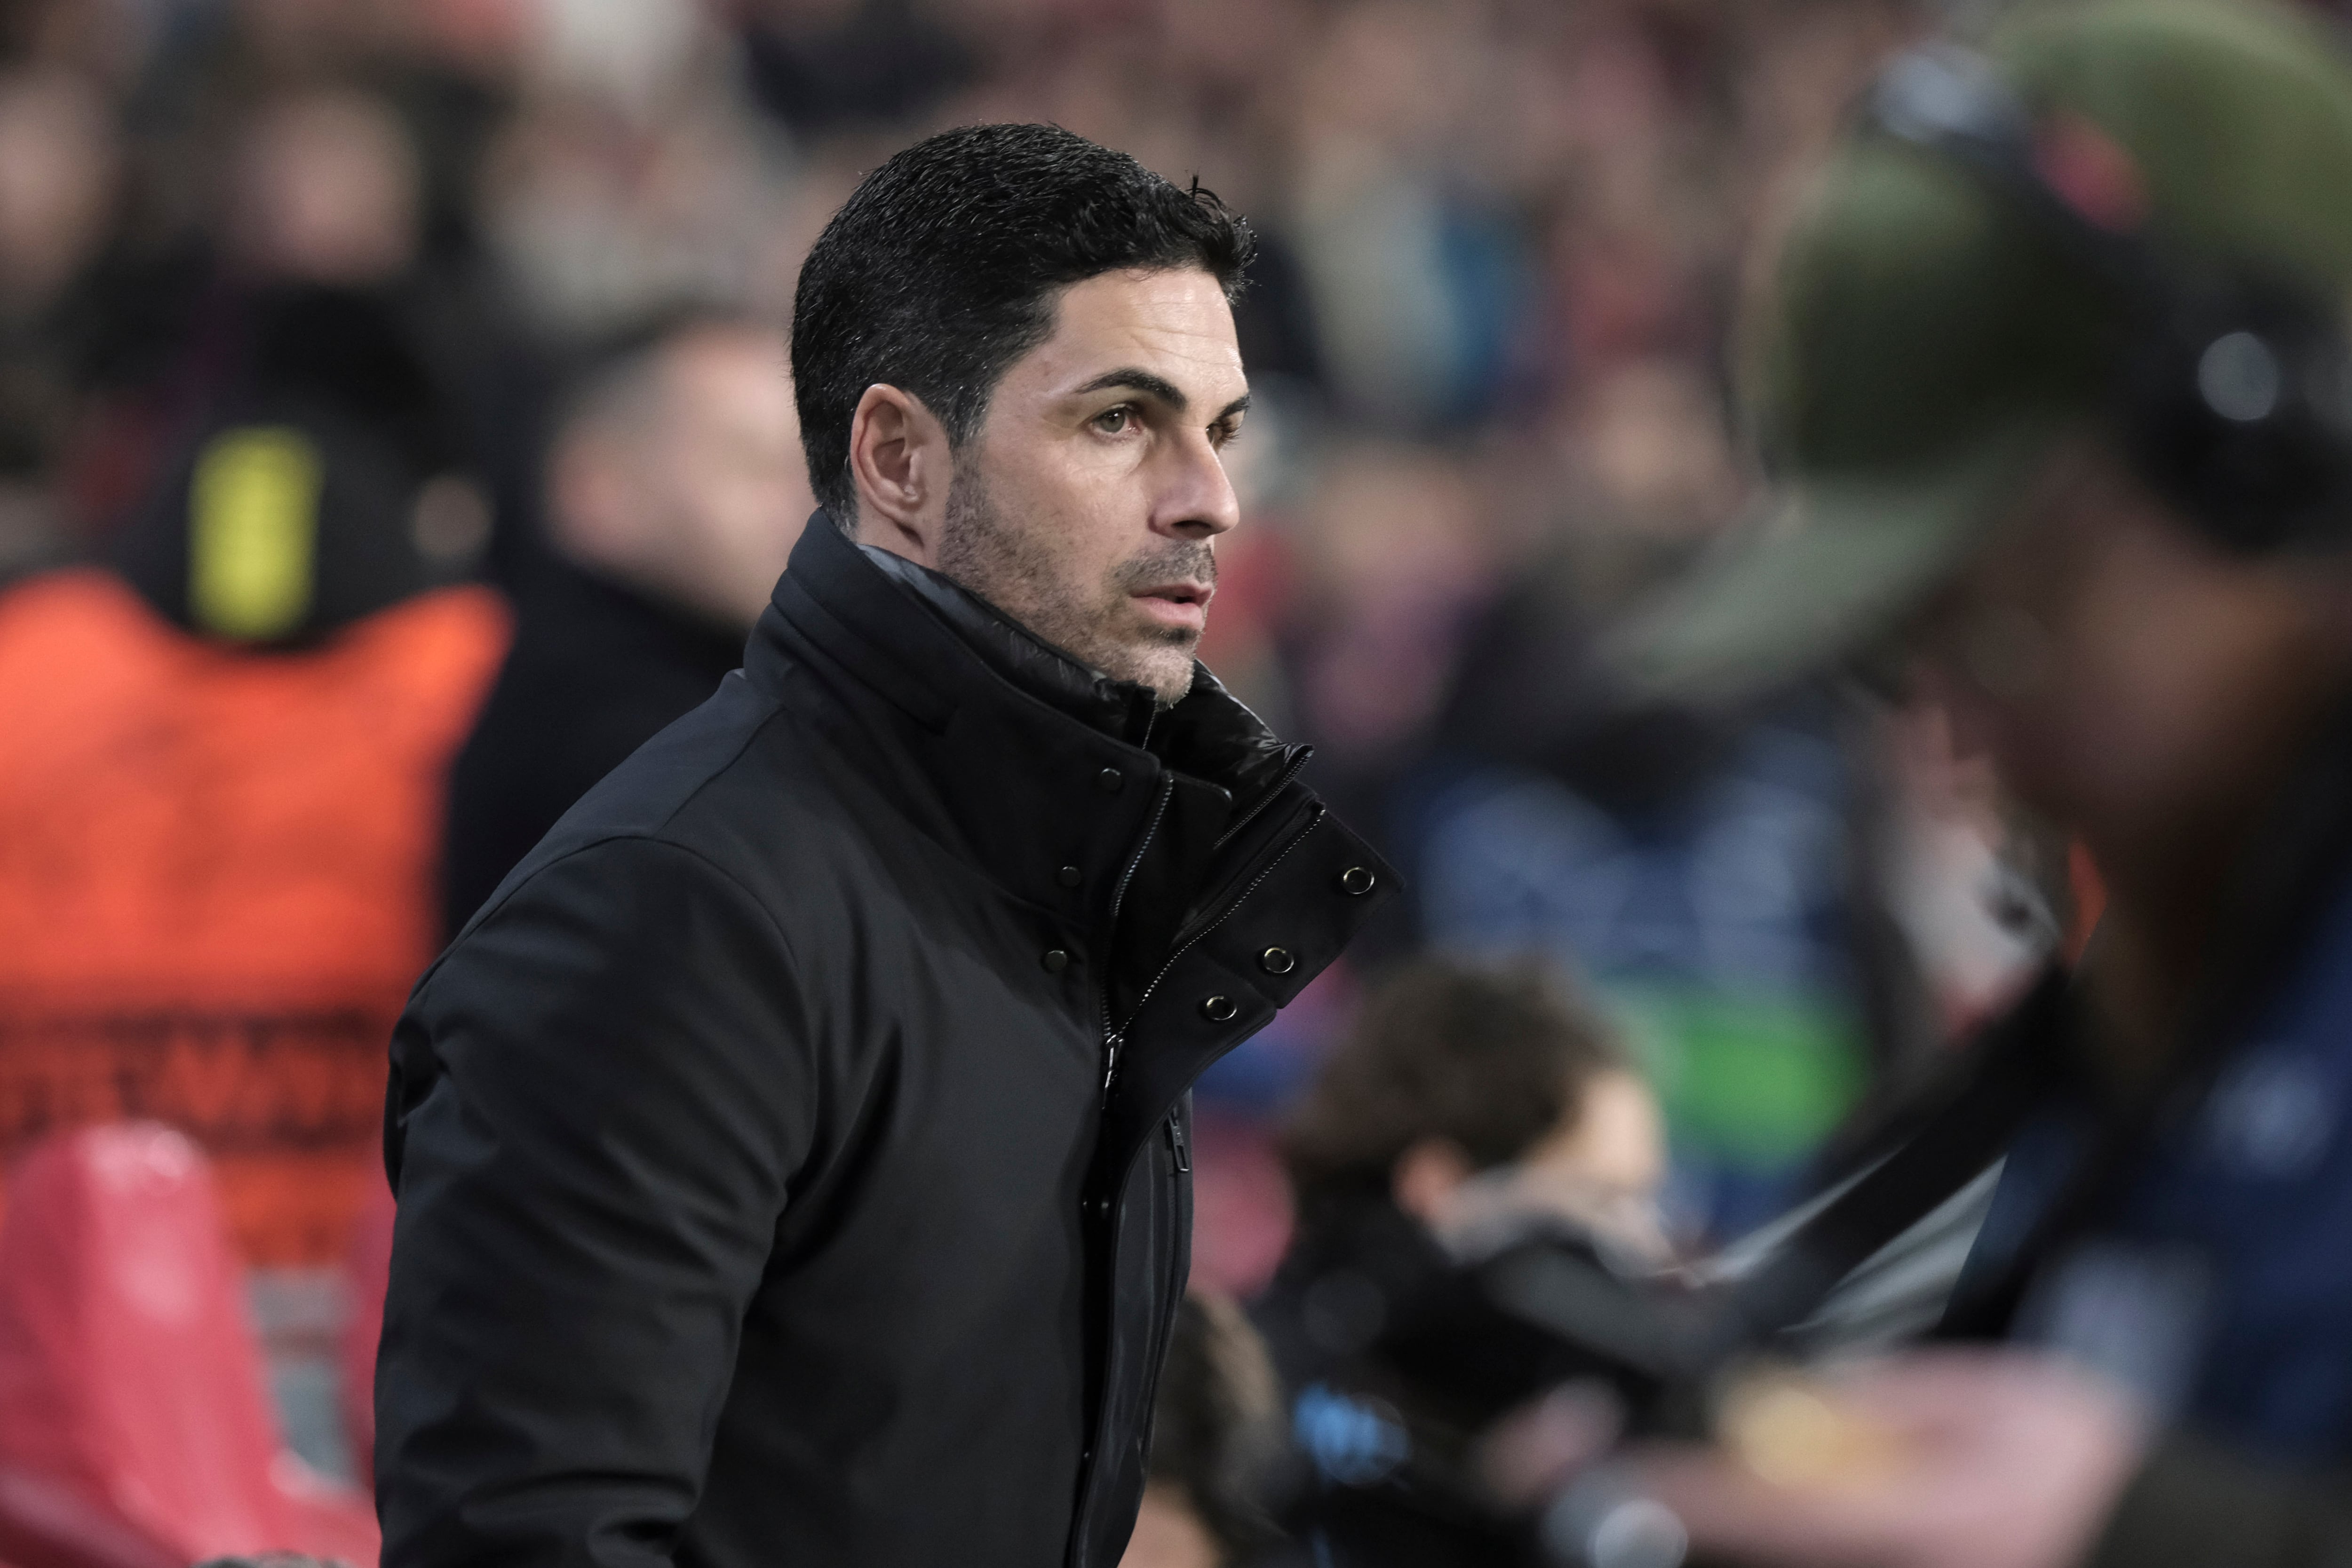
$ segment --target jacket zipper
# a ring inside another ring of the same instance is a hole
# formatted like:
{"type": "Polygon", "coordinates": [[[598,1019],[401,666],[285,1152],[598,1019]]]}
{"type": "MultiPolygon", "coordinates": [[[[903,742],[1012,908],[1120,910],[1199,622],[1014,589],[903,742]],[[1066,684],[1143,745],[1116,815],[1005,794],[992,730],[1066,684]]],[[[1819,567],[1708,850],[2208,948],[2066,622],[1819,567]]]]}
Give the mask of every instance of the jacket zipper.
{"type": "Polygon", "coordinates": [[[1212,852],[1222,848],[1265,811],[1286,786],[1294,780],[1313,756],[1313,747],[1302,745],[1294,748],[1293,754],[1276,780],[1263,793],[1253,806],[1225,830],[1213,843],[1212,852]]]}
{"type": "MultiPolygon", "coordinates": [[[[1176,964],[1193,947],[1225,922],[1318,825],[1328,810],[1318,803],[1305,826],[1276,852],[1236,896],[1227,902],[1215,916],[1203,924],[1179,943],[1139,997],[1127,1022],[1130,1025],[1176,964]]],[[[1109,1082],[1107,1077],[1104,1094],[1108,1100],[1109,1082]]],[[[1117,1034],[1123,1039],[1124,1026],[1117,1034]]]]}
{"type": "MultiPolygon", "coordinates": [[[[1320,822],[1328,811],[1318,804],[1306,826],[1276,852],[1242,891],[1218,915],[1180,943],[1139,997],[1129,1024],[1182,955],[1229,917],[1320,822]]],[[[1147,830],[1117,884],[1109,914],[1113,932],[1128,887],[1161,821],[1172,790],[1173,778],[1164,778],[1147,830]]],[[[1099,992],[1105,1040],[1105,1071],[1100,1096],[1106,1110],[1115,1082],[1125,1030],[1112,1026],[1107,977],[1099,992]]],[[[1179,1175],[1191,1173],[1189,1152],[1180,1123],[1181,1110],[1171,1110],[1167,1130],[1179,1175]]],[[[1082,1551],[1092,1526],[1094,1495],[1092,1455],[1088,1466],[1086,1493],[1074,1528],[1082,1551]]],[[[1307,760],[1303,751],[1266,797],[1269,801],[1307,760]]],[[[1164,1318],[1158,1330],[1162,1350],[1171,1317],[1164,1318]]],[[[1157,1383],[1156,1375],[1145,1392],[1147,1408],[1157,1383]]]]}
{"type": "MultiPolygon", "coordinates": [[[[1117,941],[1117,923],[1128,887],[1156,833],[1172,792],[1173,776],[1163,775],[1148,825],[1114,890],[1106,939],[1107,946],[1117,941]]],[[[1100,1092],[1101,1104],[1107,1108],[1118,1069],[1119,1050],[1123,1040],[1123,1031],[1113,1025],[1110,1016],[1108,966],[1099,967],[1098,994],[1104,1044],[1104,1071],[1100,1092]]]]}

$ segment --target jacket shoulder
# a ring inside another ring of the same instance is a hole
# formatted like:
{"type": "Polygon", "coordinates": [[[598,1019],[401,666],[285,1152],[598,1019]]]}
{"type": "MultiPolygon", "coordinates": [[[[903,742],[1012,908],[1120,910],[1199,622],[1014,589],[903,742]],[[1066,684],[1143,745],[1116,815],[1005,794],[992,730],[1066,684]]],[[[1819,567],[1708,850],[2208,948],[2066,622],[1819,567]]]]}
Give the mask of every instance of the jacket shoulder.
{"type": "Polygon", "coordinates": [[[828,800],[793,760],[805,753],[790,711],[760,692],[738,672],[725,678],[712,696],[656,735],[587,791],[511,871],[459,934],[460,940],[544,869],[599,844],[620,840],[653,841],[684,850],[745,886],[757,879],[745,876],[743,795],[755,795],[761,800],[754,837],[766,843],[808,835],[831,815],[828,800]]]}

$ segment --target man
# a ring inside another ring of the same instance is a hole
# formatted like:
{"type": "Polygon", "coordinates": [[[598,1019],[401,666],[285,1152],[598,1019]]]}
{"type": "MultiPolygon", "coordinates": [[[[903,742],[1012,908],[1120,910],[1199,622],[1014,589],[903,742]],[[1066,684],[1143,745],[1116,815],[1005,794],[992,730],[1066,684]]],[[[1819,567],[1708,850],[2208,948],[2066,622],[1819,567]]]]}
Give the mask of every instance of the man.
{"type": "Polygon", "coordinates": [[[527,541],[512,573],[518,616],[515,643],[452,774],[442,884],[446,934],[452,935],[585,790],[668,724],[699,704],[740,661],[742,646],[812,507],[781,330],[717,312],[691,310],[644,327],[581,375],[561,408],[544,466],[544,538],[527,541]]]}
{"type": "Polygon", "coordinates": [[[1228,306],[1247,258],[1247,232],[1208,194],[1180,192],[1125,157],[1045,126],[988,126],[944,133],[896,156],[864,182],[814,247],[798,285],[792,366],[812,483],[821,503],[750,643],[742,673],[593,789],[503,884],[420,985],[394,1040],[386,1153],[400,1207],[378,1384],[378,1479],[387,1564],[1115,1564],[1143,1490],[1152,1385],[1188,1269],[1188,1083],[1330,962],[1392,878],[1297,779],[1303,763],[1192,661],[1237,505],[1220,457],[1248,404],[1228,306]]]}
{"type": "Polygon", "coordinates": [[[2024,802],[2080,838],[2106,882],[2110,903],[2076,980],[2053,975],[1985,1039],[1972,1085],[1815,1232],[1868,1229],[1871,1211],[1932,1207],[1972,1145],[2008,1155],[1991,1212],[1944,1319],[1942,1338],[2009,1343],[1911,1354],[1815,1393],[1794,1427],[1732,1424],[1741,1462],[1690,1449],[1654,1457],[1646,1479],[1709,1554],[1759,1563],[1991,1568],[2344,1562],[2352,1542],[2342,1490],[2318,1479],[2352,1459],[2352,361],[2342,325],[2352,250],[2352,68],[2318,23],[2262,6],[2108,0],[2032,11],[1982,56],[1906,56],[1884,80],[1790,240],[1759,376],[1759,413],[1798,496],[1790,519],[1651,627],[1636,657],[1660,684],[1717,693],[1892,636],[1930,695],[2024,802]]]}

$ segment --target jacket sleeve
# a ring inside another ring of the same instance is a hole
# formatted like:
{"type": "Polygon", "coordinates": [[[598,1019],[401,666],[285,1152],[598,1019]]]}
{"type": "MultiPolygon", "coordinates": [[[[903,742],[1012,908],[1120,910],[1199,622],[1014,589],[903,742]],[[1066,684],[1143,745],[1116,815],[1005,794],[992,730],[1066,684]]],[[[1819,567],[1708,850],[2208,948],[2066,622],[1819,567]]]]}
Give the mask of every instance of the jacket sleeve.
{"type": "Polygon", "coordinates": [[[2175,1434],[2160,1443],[2121,1497],[2083,1568],[2352,1568],[2352,1492],[2341,1473],[2306,1473],[2257,1466],[2202,1439],[2175,1434]]]}
{"type": "Polygon", "coordinates": [[[376,1481],[385,1568],[647,1567],[669,1563],[678,1530],[696,1507],[749,1303],[766,1269],[790,1178],[806,1152],[814,1089],[809,1027],[782,936],[770,915],[722,870],[686,849],[646,839],[612,839],[551,862],[480,922],[421,985],[394,1038],[386,1150],[399,1208],[377,1383],[376,1481]]]}

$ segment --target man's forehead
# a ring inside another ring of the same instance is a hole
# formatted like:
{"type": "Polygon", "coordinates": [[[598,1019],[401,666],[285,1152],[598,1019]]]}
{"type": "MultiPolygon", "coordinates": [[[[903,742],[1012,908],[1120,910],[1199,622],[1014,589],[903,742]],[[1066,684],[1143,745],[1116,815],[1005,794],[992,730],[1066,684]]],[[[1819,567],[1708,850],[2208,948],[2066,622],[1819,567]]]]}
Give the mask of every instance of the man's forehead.
{"type": "Polygon", "coordinates": [[[1121,271],[1086,279],[1066,288],[1059,300],[1054,333],[1026,360],[1050,394],[1069,393],[1107,371],[1129,364],[1148,369],[1183,390],[1190,398],[1222,405],[1247,390],[1231,309],[1216,279],[1204,270],[1187,268],[1148,272],[1121,271]]]}

